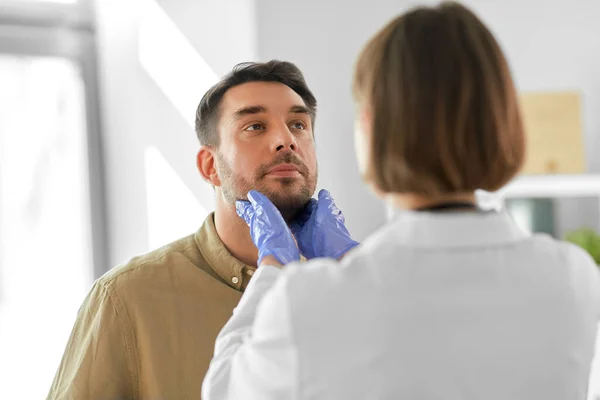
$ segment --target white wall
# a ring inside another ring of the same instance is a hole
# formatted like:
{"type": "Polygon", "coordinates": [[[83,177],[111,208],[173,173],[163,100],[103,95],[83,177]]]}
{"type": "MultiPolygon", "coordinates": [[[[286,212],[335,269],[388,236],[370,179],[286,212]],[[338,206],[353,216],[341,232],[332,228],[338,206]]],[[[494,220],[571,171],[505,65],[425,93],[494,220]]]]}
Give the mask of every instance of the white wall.
{"type": "Polygon", "coordinates": [[[213,1],[97,0],[96,5],[98,28],[98,48],[106,177],[110,258],[107,269],[160,244],[192,232],[199,228],[205,213],[213,207],[212,189],[202,181],[196,171],[195,155],[199,146],[193,128],[195,109],[207,86],[238,62],[254,60],[256,56],[253,1],[243,0],[213,1]],[[161,193],[156,190],[164,183],[168,189],[161,193]]]}
{"type": "MultiPolygon", "coordinates": [[[[362,237],[382,223],[384,218],[381,206],[364,189],[359,179],[354,160],[352,137],[353,105],[350,99],[350,86],[353,63],[362,45],[378,28],[408,7],[422,2],[390,0],[357,1],[353,2],[338,0],[325,1],[306,0],[301,3],[277,0],[257,0],[258,54],[261,59],[280,58],[292,60],[302,68],[320,104],[316,133],[322,186],[330,188],[347,218],[350,229],[357,237],[362,237]]],[[[600,172],[600,101],[600,0],[584,0],[572,2],[564,0],[471,0],[464,3],[473,8],[491,28],[506,52],[517,84],[521,90],[548,90],[577,89],[582,91],[584,105],[583,116],[588,164],[591,171],[600,172]]],[[[587,212],[597,216],[593,201],[587,212]]],[[[562,211],[561,218],[569,218],[562,211]]]]}

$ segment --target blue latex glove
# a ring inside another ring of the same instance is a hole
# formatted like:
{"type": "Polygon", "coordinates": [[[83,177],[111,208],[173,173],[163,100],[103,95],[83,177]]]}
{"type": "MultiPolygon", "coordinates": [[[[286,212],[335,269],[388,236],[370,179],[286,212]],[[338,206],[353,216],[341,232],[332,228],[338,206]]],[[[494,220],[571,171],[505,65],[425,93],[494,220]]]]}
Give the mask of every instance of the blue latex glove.
{"type": "Polygon", "coordinates": [[[266,256],[272,255],[283,265],[300,260],[300,255],[298,247],[288,226],[278,210],[267,197],[256,191],[250,191],[248,194],[249,201],[236,201],[236,210],[238,215],[243,218],[250,228],[250,232],[252,240],[259,252],[259,256],[257,265],[260,265],[266,256]]]}
{"type": "Polygon", "coordinates": [[[319,257],[328,257],[336,259],[340,258],[350,250],[360,244],[352,239],[345,225],[345,220],[343,214],[337,207],[331,195],[327,190],[323,189],[318,193],[318,200],[312,199],[307,205],[302,213],[291,223],[290,227],[297,241],[302,254],[308,259],[319,257]]]}

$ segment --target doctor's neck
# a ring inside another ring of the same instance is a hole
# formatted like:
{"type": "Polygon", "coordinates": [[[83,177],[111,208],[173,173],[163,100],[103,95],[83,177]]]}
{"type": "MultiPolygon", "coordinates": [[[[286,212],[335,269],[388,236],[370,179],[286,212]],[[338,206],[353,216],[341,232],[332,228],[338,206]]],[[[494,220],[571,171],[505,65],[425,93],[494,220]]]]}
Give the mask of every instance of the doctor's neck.
{"type": "Polygon", "coordinates": [[[466,193],[454,193],[436,196],[429,196],[412,193],[391,193],[386,195],[385,199],[387,203],[396,208],[400,208],[406,210],[416,210],[445,204],[456,203],[466,203],[476,205],[476,198],[474,192],[468,192],[466,193]]]}

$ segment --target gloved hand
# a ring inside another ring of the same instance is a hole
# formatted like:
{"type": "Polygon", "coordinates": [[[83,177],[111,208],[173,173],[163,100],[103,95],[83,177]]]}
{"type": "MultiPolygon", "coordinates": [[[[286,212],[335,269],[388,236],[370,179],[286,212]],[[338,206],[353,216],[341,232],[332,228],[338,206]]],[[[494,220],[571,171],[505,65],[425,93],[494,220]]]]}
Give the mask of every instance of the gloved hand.
{"type": "Polygon", "coordinates": [[[250,228],[250,232],[252,240],[259,252],[257,265],[260,265],[263,260],[266,256],[272,255],[283,265],[300,260],[300,254],[291,232],[279,211],[266,196],[256,191],[250,191],[248,194],[249,201],[236,201],[236,211],[239,216],[244,219],[250,228]]]}
{"type": "Polygon", "coordinates": [[[319,257],[328,257],[336,259],[340,258],[350,250],[360,244],[352,239],[345,225],[345,220],[341,211],[337,208],[331,195],[327,190],[323,189],[318,193],[318,200],[312,199],[307,205],[304,210],[290,225],[292,232],[296,238],[301,252],[308,259],[319,257]]]}

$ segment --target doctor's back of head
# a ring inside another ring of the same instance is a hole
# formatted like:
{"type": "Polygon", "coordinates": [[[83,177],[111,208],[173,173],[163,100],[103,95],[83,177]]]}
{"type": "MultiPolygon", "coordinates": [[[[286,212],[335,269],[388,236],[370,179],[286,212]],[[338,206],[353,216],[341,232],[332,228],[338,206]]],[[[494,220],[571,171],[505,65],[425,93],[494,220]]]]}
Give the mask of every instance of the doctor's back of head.
{"type": "Polygon", "coordinates": [[[517,175],[525,158],[525,141],[517,94],[506,59],[493,35],[473,12],[458,3],[443,3],[437,6],[415,8],[391,21],[370,39],[356,61],[353,88],[357,106],[355,138],[357,158],[364,179],[376,193],[404,211],[321,275],[318,270],[298,265],[288,272],[292,307],[298,314],[292,317],[300,340],[304,378],[316,392],[334,394],[322,398],[360,398],[561,400],[585,398],[592,362],[597,325],[600,318],[600,275],[590,256],[579,248],[546,236],[522,231],[507,213],[478,209],[474,194],[477,189],[496,191],[517,175]]]}
{"type": "Polygon", "coordinates": [[[396,18],[375,35],[365,46],[356,64],[353,90],[358,105],[357,132],[357,153],[363,177],[380,193],[399,193],[416,195],[434,200],[441,197],[471,195],[478,189],[494,191],[506,184],[520,170],[525,154],[525,141],[516,92],[507,62],[496,40],[483,23],[468,9],[456,3],[443,3],[437,7],[417,8],[396,18]]]}

